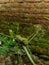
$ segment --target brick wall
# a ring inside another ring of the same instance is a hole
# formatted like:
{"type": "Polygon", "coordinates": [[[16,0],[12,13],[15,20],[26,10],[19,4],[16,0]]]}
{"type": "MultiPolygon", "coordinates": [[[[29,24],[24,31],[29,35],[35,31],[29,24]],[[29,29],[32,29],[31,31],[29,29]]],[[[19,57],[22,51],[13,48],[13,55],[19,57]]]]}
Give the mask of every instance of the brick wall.
{"type": "Polygon", "coordinates": [[[14,20],[21,21],[25,22],[23,21],[28,22],[39,23],[43,22],[42,23],[48,22],[46,23],[49,23],[49,21],[47,21],[43,18],[45,17],[49,17],[49,0],[0,0],[0,21],[1,19],[6,20],[12,20],[10,21],[14,20]]]}

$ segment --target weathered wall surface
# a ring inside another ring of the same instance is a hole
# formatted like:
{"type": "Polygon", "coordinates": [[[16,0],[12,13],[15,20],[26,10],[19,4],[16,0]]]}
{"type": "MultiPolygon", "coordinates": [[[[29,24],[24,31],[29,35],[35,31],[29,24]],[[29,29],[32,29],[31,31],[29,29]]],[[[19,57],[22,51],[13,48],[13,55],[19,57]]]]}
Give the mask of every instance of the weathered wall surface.
{"type": "Polygon", "coordinates": [[[0,0],[0,21],[1,19],[6,20],[12,20],[10,21],[14,20],[21,21],[25,22],[23,21],[28,22],[39,23],[43,22],[43,23],[45,22],[49,23],[49,21],[47,21],[43,18],[45,17],[49,17],[49,0],[0,0]]]}

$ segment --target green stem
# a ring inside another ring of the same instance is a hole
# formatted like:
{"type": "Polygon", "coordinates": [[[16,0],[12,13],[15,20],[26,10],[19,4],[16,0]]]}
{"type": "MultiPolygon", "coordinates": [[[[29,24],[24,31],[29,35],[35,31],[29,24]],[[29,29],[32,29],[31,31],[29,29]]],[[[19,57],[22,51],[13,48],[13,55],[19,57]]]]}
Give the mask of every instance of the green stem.
{"type": "Polygon", "coordinates": [[[32,64],[32,65],[36,65],[34,62],[27,49],[24,45],[23,48],[25,51],[29,59],[32,64]]]}
{"type": "Polygon", "coordinates": [[[40,32],[38,31],[37,30],[36,34],[35,33],[33,37],[30,38],[32,39],[29,39],[28,43],[30,43],[33,39],[35,37],[37,37],[35,36],[40,32]]]}

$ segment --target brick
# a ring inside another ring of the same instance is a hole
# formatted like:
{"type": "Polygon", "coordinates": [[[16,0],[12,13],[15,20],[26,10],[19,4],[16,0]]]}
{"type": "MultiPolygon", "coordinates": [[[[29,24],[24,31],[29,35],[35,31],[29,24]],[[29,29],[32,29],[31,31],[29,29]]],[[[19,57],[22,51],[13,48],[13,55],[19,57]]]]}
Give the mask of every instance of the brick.
{"type": "Polygon", "coordinates": [[[41,2],[41,0],[24,0],[27,2],[41,2]]]}
{"type": "Polygon", "coordinates": [[[14,0],[14,2],[24,2],[24,0],[14,0]]]}
{"type": "Polygon", "coordinates": [[[9,2],[9,0],[0,0],[0,3],[4,3],[9,2]]]}
{"type": "MultiPolygon", "coordinates": [[[[24,21],[32,21],[34,17],[36,21],[37,20],[38,21],[39,20],[40,21],[41,18],[43,20],[44,17],[49,17],[49,0],[0,0],[0,2],[1,4],[0,4],[0,15],[3,16],[3,19],[7,19],[5,18],[7,16],[8,19],[12,20],[12,16],[14,18],[14,20],[16,19],[16,20],[22,20],[23,21],[24,20],[24,21]],[[4,17],[5,16],[5,17],[4,17]],[[17,19],[16,18],[17,18],[17,19]]],[[[45,21],[45,20],[44,20],[45,21]]]]}

